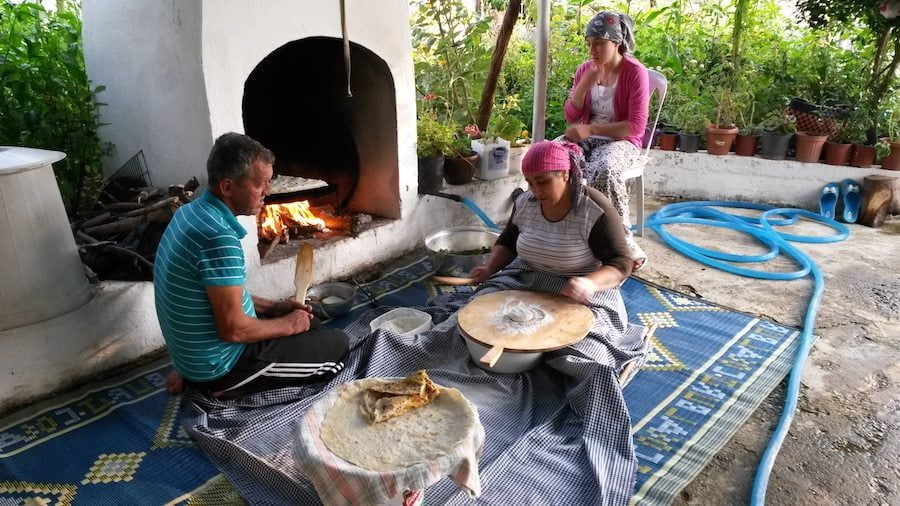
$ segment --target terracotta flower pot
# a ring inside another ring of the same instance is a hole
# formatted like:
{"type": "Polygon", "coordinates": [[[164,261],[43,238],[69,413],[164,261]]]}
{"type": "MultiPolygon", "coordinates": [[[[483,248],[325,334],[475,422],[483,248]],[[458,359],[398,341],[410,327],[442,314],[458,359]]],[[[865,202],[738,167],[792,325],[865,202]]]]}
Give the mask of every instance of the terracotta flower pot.
{"type": "Polygon", "coordinates": [[[900,142],[890,142],[891,149],[890,154],[883,158],[881,162],[882,168],[888,170],[900,170],[900,142]]]}
{"type": "Polygon", "coordinates": [[[738,134],[735,140],[735,154],[742,156],[753,156],[755,155],[759,137],[754,135],[748,135],[738,134]]]}
{"type": "Polygon", "coordinates": [[[824,149],[825,155],[825,164],[843,166],[848,164],[852,144],[826,142],[824,149]]]}
{"type": "Polygon", "coordinates": [[[853,149],[851,154],[850,165],[861,168],[869,168],[874,163],[876,152],[874,146],[866,146],[857,144],[853,144],[853,149]]]}
{"type": "Polygon", "coordinates": [[[796,157],[797,161],[809,163],[814,163],[818,162],[824,145],[827,140],[828,136],[824,135],[799,131],[797,132],[796,153],[796,157]]]}
{"type": "Polygon", "coordinates": [[[708,154],[715,155],[725,155],[729,153],[738,131],[737,127],[733,125],[710,125],[706,127],[707,150],[708,154]]]}
{"type": "Polygon", "coordinates": [[[659,139],[659,146],[661,150],[672,151],[676,149],[678,137],[678,133],[669,133],[665,132],[660,134],[659,139]]]}
{"type": "Polygon", "coordinates": [[[445,158],[443,172],[444,179],[448,184],[457,185],[469,183],[473,178],[476,171],[478,160],[478,155],[473,152],[471,155],[464,157],[451,157],[445,158]]]}

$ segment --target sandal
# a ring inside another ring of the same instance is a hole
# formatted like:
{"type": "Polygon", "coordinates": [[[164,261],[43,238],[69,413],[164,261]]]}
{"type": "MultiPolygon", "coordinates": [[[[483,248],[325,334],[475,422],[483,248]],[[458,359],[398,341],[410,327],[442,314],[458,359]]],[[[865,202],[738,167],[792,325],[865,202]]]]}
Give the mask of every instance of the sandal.
{"type": "Polygon", "coordinates": [[[836,219],[836,208],[840,187],[838,183],[832,182],[828,182],[823,188],[820,195],[819,208],[819,214],[827,218],[836,219]]]}
{"type": "Polygon", "coordinates": [[[858,217],[860,206],[860,186],[855,180],[847,178],[840,182],[840,188],[844,203],[841,218],[843,222],[850,223],[855,223],[858,217]]]}

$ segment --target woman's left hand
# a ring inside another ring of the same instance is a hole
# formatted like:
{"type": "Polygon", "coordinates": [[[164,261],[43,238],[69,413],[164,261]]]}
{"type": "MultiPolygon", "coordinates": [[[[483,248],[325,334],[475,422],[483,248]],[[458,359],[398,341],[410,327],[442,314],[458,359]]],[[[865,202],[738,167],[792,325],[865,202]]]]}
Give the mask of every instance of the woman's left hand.
{"type": "Polygon", "coordinates": [[[596,292],[597,291],[596,286],[591,280],[586,277],[580,276],[569,278],[568,282],[562,292],[562,295],[569,297],[578,302],[587,305],[589,305],[591,299],[596,292]]]}
{"type": "Polygon", "coordinates": [[[571,141],[576,143],[583,140],[591,135],[591,125],[585,124],[575,124],[568,127],[565,132],[565,137],[571,141]]]}

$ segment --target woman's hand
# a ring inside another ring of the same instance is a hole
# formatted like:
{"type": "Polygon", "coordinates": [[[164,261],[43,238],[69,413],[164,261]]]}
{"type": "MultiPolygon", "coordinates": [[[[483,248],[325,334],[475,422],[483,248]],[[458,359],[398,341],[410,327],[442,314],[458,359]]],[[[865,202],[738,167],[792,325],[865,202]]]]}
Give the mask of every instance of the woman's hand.
{"type": "Polygon", "coordinates": [[[565,132],[564,136],[571,141],[576,143],[580,142],[591,135],[591,125],[587,124],[575,124],[568,127],[565,132]]]}
{"type": "Polygon", "coordinates": [[[565,287],[562,292],[562,295],[569,297],[576,301],[585,305],[589,305],[591,299],[597,290],[596,286],[593,281],[592,281],[586,277],[578,276],[569,279],[565,287]]]}
{"type": "Polygon", "coordinates": [[[473,280],[475,282],[480,284],[487,280],[491,276],[492,272],[490,272],[487,266],[482,265],[475,267],[470,271],[469,275],[473,280]]]}

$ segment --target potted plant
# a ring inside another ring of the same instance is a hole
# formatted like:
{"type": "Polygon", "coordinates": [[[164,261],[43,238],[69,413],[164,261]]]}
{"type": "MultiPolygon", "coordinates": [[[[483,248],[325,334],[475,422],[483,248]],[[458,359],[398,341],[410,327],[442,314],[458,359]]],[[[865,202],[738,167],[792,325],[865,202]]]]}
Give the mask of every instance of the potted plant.
{"type": "Polygon", "coordinates": [[[841,122],[836,125],[834,133],[825,144],[824,148],[825,164],[843,166],[848,164],[852,145],[850,139],[851,131],[850,124],[846,122],[841,122]]]}
{"type": "Polygon", "coordinates": [[[796,130],[795,118],[779,110],[773,112],[762,122],[761,127],[762,131],[761,138],[761,157],[774,160],[782,160],[786,158],[789,145],[792,138],[796,130]]]}
{"type": "Polygon", "coordinates": [[[454,136],[453,141],[449,149],[450,153],[445,156],[443,175],[444,179],[448,184],[455,185],[465,184],[471,181],[475,174],[478,164],[478,156],[471,146],[471,139],[465,130],[459,129],[458,133],[454,136]]]}
{"type": "Polygon", "coordinates": [[[739,129],[735,141],[735,154],[742,156],[754,156],[755,154],[759,138],[757,126],[754,122],[754,117],[756,104],[752,96],[745,103],[745,107],[738,108],[739,129]]]}
{"type": "Polygon", "coordinates": [[[515,114],[518,110],[517,96],[511,96],[495,107],[491,115],[486,131],[481,133],[481,138],[472,141],[472,147],[479,155],[479,171],[478,176],[483,179],[493,179],[506,176],[509,172],[510,145],[520,136],[524,126],[515,114]]]}
{"type": "Polygon", "coordinates": [[[722,87],[716,93],[716,98],[715,121],[705,127],[707,143],[707,152],[712,155],[725,155],[729,153],[738,131],[738,127],[734,123],[737,107],[735,94],[729,87],[722,87]]]}
{"type": "Polygon", "coordinates": [[[677,148],[678,133],[677,129],[669,125],[661,124],[659,136],[659,149],[667,151],[673,151],[677,148]]]}
{"type": "Polygon", "coordinates": [[[531,139],[528,130],[523,129],[520,133],[519,136],[510,147],[509,166],[509,173],[514,174],[521,173],[521,168],[522,160],[525,154],[530,147],[531,143],[531,139]]]}
{"type": "Polygon", "coordinates": [[[881,161],[882,168],[888,170],[900,170],[900,117],[895,118],[892,110],[887,121],[888,136],[882,139],[882,142],[888,146],[888,154],[883,157],[881,161]]]}
{"type": "Polygon", "coordinates": [[[870,143],[869,132],[873,129],[874,121],[873,115],[869,113],[867,108],[863,107],[855,107],[851,112],[846,124],[848,129],[847,138],[853,145],[850,155],[850,165],[861,168],[869,168],[874,162],[877,154],[875,146],[870,143]]]}
{"type": "Polygon", "coordinates": [[[708,122],[704,109],[699,101],[686,101],[679,106],[673,113],[673,119],[679,127],[678,143],[680,151],[691,153],[697,152],[700,141],[700,136],[704,131],[708,122]]]}
{"type": "Polygon", "coordinates": [[[828,134],[821,134],[813,132],[801,131],[797,132],[796,152],[795,156],[797,161],[809,163],[812,162],[818,162],[821,156],[823,147],[828,138],[828,134]]]}
{"type": "Polygon", "coordinates": [[[419,192],[434,192],[442,190],[443,170],[445,156],[450,153],[450,147],[453,142],[454,132],[452,127],[439,121],[434,113],[422,112],[417,122],[417,142],[416,147],[418,159],[418,174],[419,192]]]}

